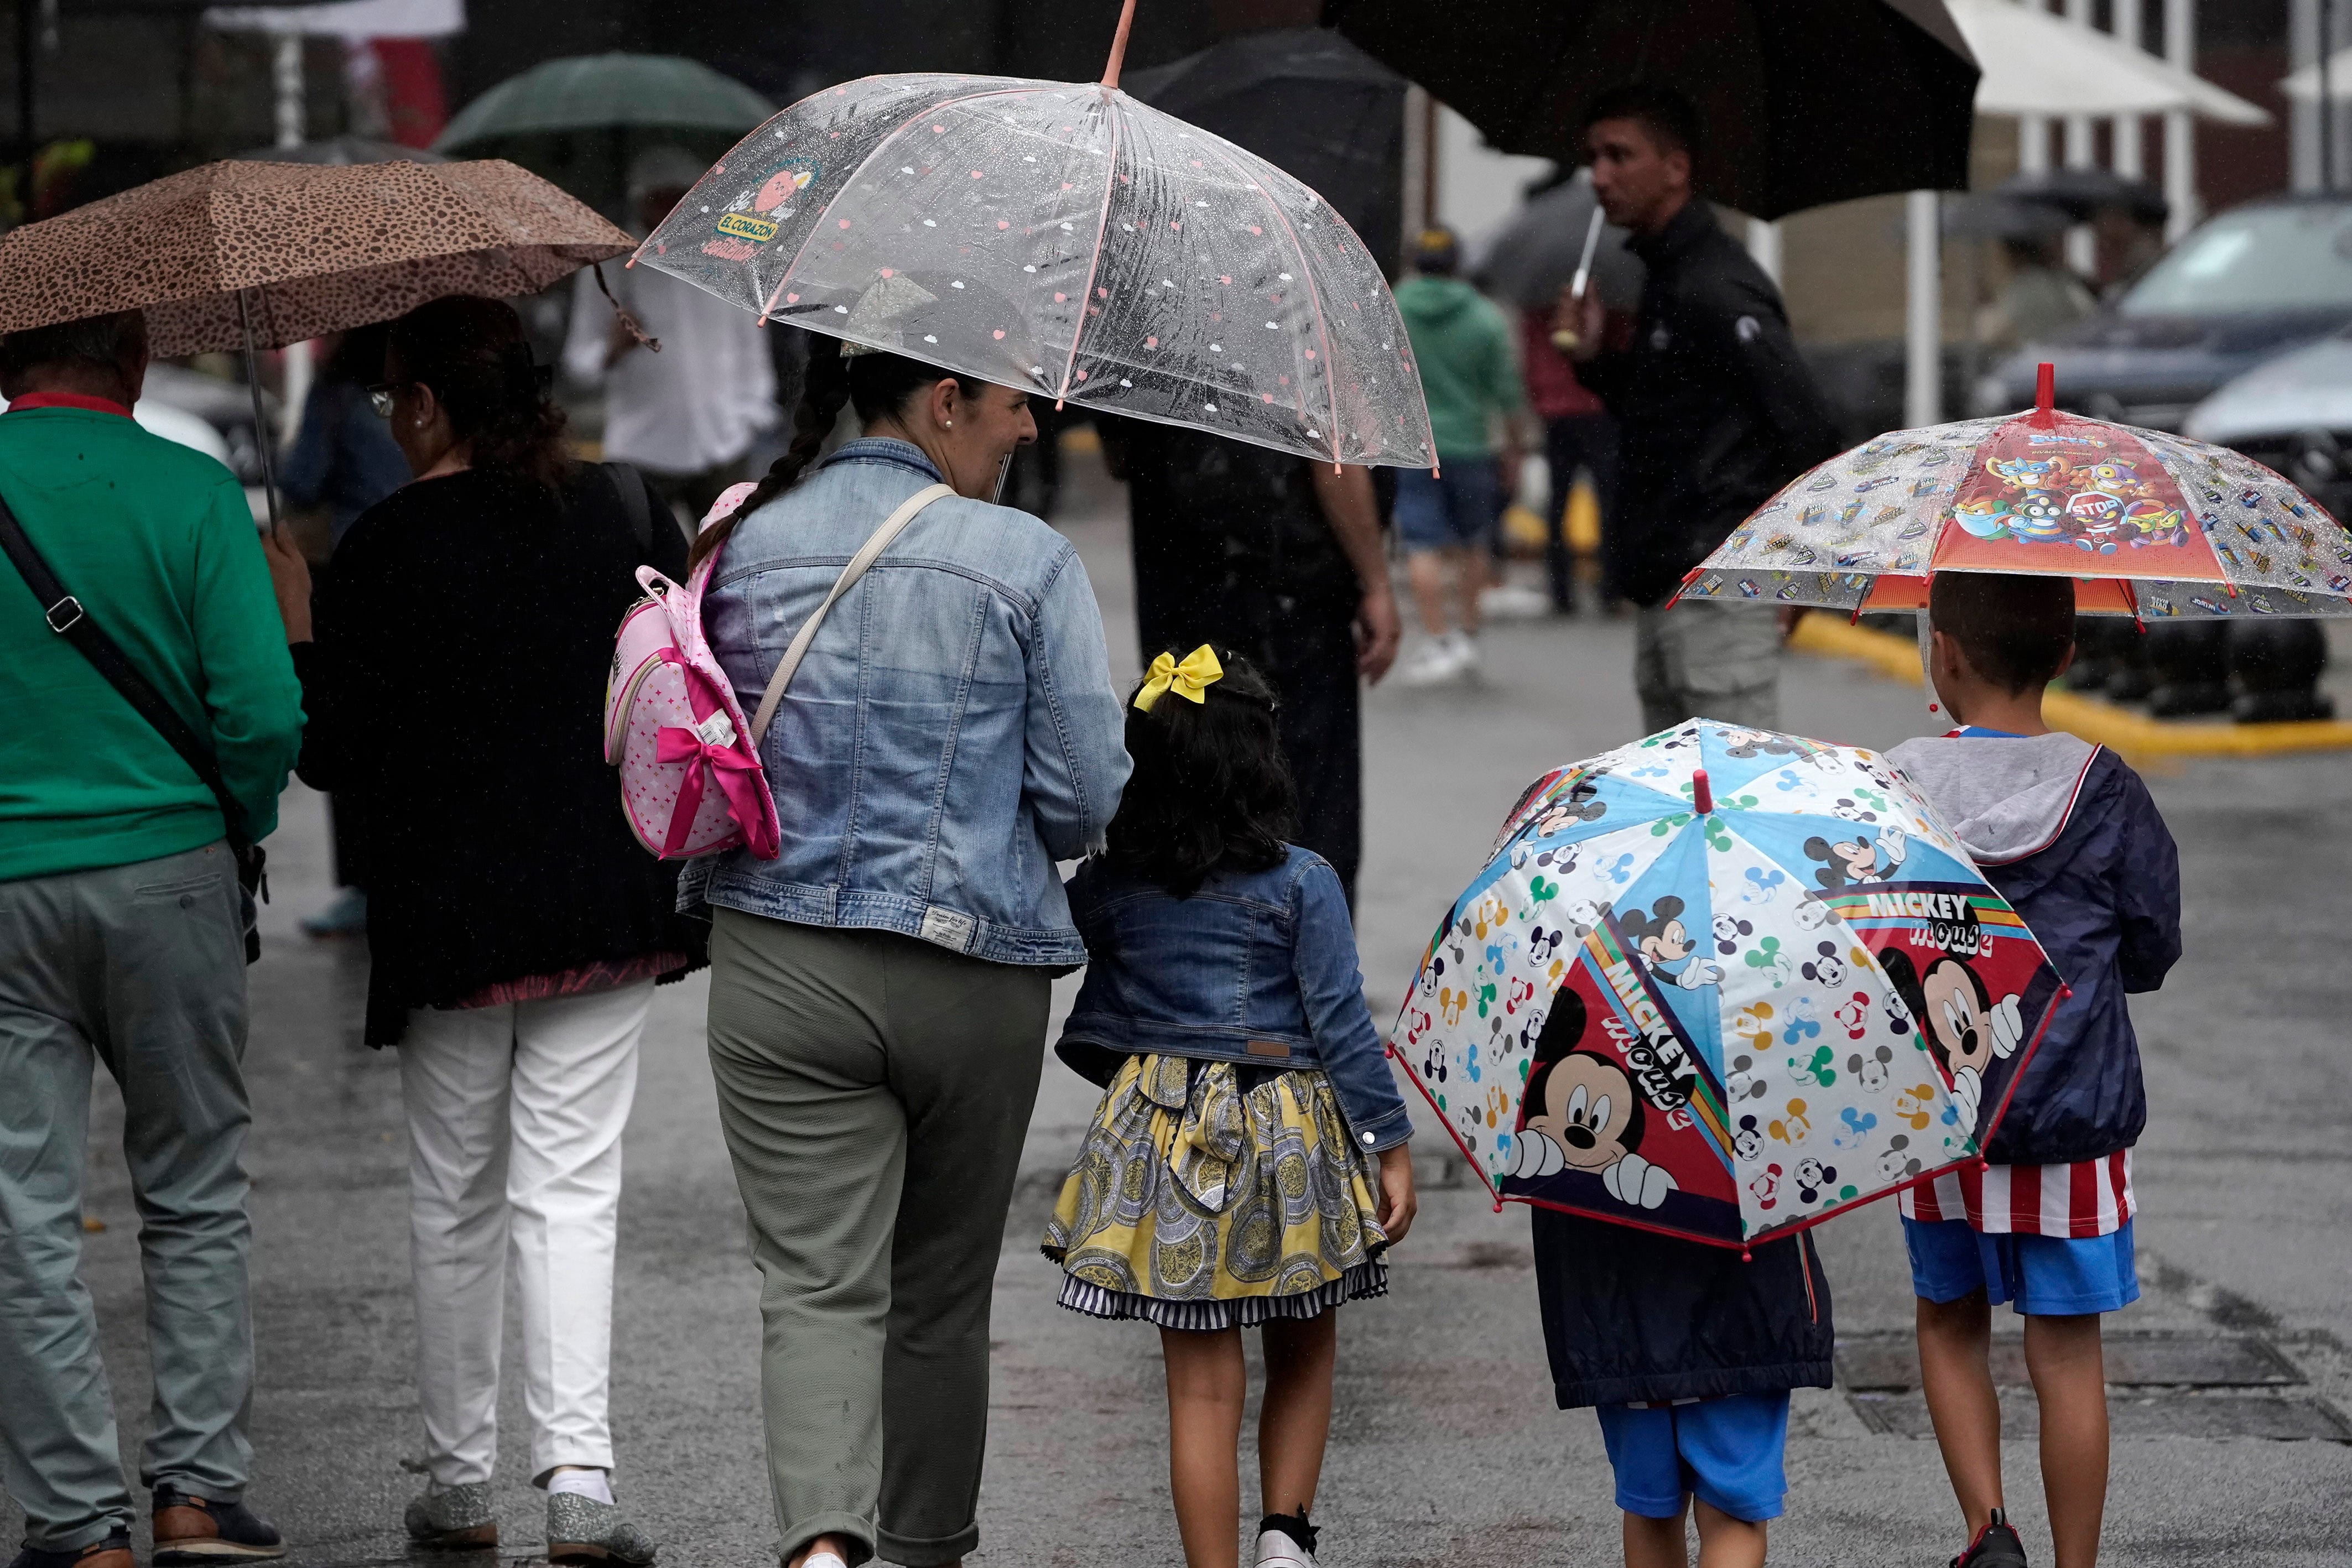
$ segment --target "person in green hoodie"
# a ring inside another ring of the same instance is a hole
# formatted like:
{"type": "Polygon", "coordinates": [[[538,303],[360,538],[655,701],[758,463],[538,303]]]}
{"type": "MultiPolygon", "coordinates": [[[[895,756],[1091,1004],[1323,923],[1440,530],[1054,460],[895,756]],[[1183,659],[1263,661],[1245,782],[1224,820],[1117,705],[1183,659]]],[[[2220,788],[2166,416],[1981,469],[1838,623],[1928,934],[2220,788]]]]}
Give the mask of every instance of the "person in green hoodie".
{"type": "Polygon", "coordinates": [[[1437,685],[1475,669],[1480,591],[1485,586],[1491,538],[1518,471],[1526,400],[1515,352],[1513,328],[1502,311],[1455,274],[1460,261],[1460,244],[1452,231],[1439,225],[1422,231],[1413,261],[1416,275],[1396,287],[1395,297],[1420,373],[1438,461],[1436,472],[1399,469],[1393,517],[1426,640],[1407,664],[1402,677],[1409,685],[1437,685]],[[1449,630],[1445,603],[1446,576],[1454,578],[1459,621],[1449,630]]]}
{"type": "Polygon", "coordinates": [[[246,1176],[240,1159],[250,1111],[240,1063],[247,1029],[243,899],[217,800],[187,763],[54,627],[87,614],[213,753],[253,841],[269,833],[305,721],[268,573],[242,486],[215,460],[144,431],[131,417],[148,365],[144,318],[131,311],[10,333],[0,341],[0,496],[71,599],[46,607],[4,555],[0,561],[0,1482],[26,1513],[26,1542],[15,1568],[132,1568],[132,1511],[90,1297],[78,1278],[93,1065],[101,1061],[121,1091],[124,1151],[137,1200],[153,1378],[153,1418],[140,1468],[152,1494],[157,1565],[282,1556],[278,1532],[242,1503],[252,1451],[245,1431],[253,1380],[246,1176]]]}

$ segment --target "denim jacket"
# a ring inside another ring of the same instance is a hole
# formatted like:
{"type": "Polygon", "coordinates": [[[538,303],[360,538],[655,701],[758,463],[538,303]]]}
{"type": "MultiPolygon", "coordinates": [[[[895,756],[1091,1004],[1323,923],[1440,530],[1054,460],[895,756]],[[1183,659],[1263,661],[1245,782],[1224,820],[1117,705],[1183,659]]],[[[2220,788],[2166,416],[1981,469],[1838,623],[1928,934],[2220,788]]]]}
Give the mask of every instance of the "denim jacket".
{"type": "MultiPolygon", "coordinates": [[[[1027,513],[952,497],[922,511],[828,614],[775,715],[761,756],[782,824],[781,858],[763,862],[739,849],[696,863],[681,884],[681,905],[700,902],[804,925],[890,930],[987,960],[1068,969],[1087,959],[1055,864],[1099,846],[1130,768],[1096,600],[1072,544],[1027,513]]],[[[917,447],[893,439],[849,442],[803,481],[740,522],[725,547],[703,602],[709,643],[747,711],[754,710],[782,653],[857,549],[899,503],[940,476],[917,447]]]]}
{"type": "Polygon", "coordinates": [[[1264,872],[1216,874],[1189,899],[1115,871],[1102,858],[1089,860],[1069,883],[1074,913],[1086,945],[1089,967],[1055,1051],[1067,1065],[1097,1082],[1108,1083],[1129,1054],[1151,1053],[1325,1072],[1360,1147],[1372,1153],[1404,1143],[1412,1134],[1409,1114],[1386,1063],[1384,1046],[1366,1007],[1349,914],[1337,873],[1318,855],[1292,845],[1282,864],[1264,872]]]}

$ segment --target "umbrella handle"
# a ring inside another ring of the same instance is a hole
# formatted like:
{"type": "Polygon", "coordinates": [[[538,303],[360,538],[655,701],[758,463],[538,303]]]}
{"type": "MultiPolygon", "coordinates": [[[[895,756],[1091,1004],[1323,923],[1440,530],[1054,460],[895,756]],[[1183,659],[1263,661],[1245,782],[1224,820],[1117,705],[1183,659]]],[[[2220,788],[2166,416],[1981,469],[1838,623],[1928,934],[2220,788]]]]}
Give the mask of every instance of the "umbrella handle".
{"type": "MultiPolygon", "coordinates": [[[[1592,265],[1604,223],[1604,214],[1596,202],[1589,225],[1579,264],[1570,285],[1570,298],[1580,302],[1587,293],[1592,265]]],[[[1556,327],[1550,335],[1553,344],[1560,352],[1573,354],[1582,344],[1581,334],[1572,328],[1556,327]]]]}
{"type": "Polygon", "coordinates": [[[271,449],[274,444],[266,421],[258,377],[255,340],[250,309],[250,289],[239,288],[237,298],[247,373],[255,421],[255,438],[261,470],[271,537],[279,537],[282,530],[271,449]]]}
{"type": "Polygon", "coordinates": [[[1107,91],[1117,89],[1136,8],[1136,0],[1125,0],[1117,27],[1104,74],[1100,84],[1107,91]]]}
{"type": "Polygon", "coordinates": [[[1916,613],[1916,630],[1923,685],[1927,712],[1931,718],[1943,719],[1948,717],[1934,682],[1931,653],[1932,646],[1932,631],[1928,609],[1924,603],[1916,613]]]}
{"type": "Polygon", "coordinates": [[[1596,201],[1571,286],[1571,296],[1580,300],[1586,294],[1599,242],[1605,222],[1605,214],[1596,201]]]}

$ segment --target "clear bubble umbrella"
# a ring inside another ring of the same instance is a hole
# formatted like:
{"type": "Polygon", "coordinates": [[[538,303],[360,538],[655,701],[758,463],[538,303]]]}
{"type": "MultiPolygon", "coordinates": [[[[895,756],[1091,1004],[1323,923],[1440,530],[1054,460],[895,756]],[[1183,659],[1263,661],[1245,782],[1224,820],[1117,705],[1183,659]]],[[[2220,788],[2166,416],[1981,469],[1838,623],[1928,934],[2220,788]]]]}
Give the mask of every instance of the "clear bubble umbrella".
{"type": "Polygon", "coordinates": [[[1265,160],[1136,100],[1116,87],[1134,0],[1129,0],[1103,81],[1090,84],[931,74],[873,77],[826,89],[789,108],[750,134],[712,168],[632,257],[760,315],[1092,409],[1185,426],[1335,463],[1431,467],[1435,453],[1411,347],[1380,267],[1352,230],[1317,193],[1265,160]]]}

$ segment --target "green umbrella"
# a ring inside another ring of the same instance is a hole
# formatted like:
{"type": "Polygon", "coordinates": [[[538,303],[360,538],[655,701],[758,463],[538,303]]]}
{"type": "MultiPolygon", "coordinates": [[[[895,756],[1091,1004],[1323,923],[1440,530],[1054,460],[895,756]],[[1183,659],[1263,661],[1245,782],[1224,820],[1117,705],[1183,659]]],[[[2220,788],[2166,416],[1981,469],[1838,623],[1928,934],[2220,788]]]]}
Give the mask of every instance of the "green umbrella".
{"type": "Polygon", "coordinates": [[[751,88],[697,61],[680,57],[611,53],[551,60],[490,88],[454,117],[434,145],[443,152],[505,139],[572,131],[640,128],[741,133],[773,115],[776,108],[751,88]]]}

